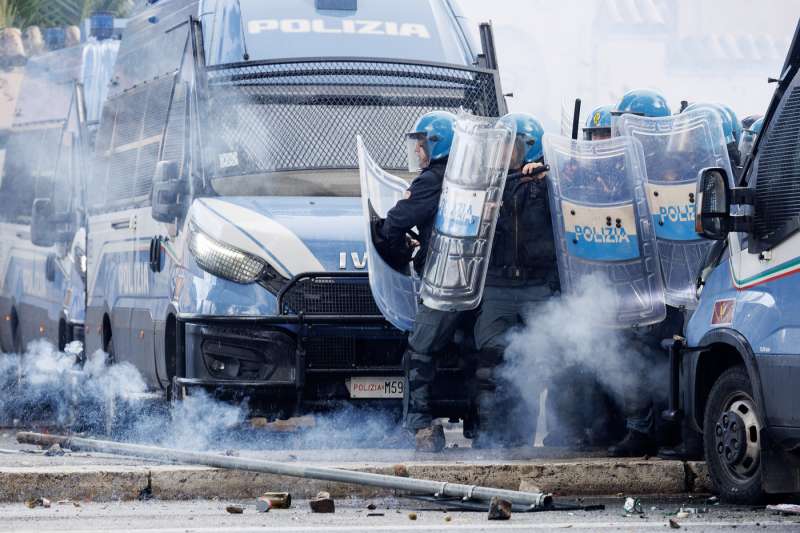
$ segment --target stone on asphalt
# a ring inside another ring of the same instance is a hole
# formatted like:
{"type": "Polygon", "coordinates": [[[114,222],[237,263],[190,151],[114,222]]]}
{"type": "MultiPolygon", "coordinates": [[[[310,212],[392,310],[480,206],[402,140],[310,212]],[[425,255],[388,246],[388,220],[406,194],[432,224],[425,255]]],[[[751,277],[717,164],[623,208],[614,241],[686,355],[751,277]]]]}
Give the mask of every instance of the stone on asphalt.
{"type": "Polygon", "coordinates": [[[507,500],[502,499],[498,497],[493,497],[490,502],[488,517],[488,520],[507,520],[511,518],[512,508],[512,504],[507,500]]]}
{"type": "Polygon", "coordinates": [[[313,513],[335,513],[335,504],[329,493],[325,491],[322,491],[318,493],[316,498],[309,501],[310,507],[313,513]]]}
{"type": "Polygon", "coordinates": [[[287,509],[291,507],[292,497],[290,493],[286,492],[265,492],[259,499],[263,498],[269,501],[271,508],[280,509],[287,509]]]}
{"type": "Polygon", "coordinates": [[[400,477],[410,477],[409,474],[408,470],[406,466],[402,464],[397,464],[393,466],[393,471],[395,476],[400,477]]]}
{"type": "Polygon", "coordinates": [[[41,497],[34,498],[28,499],[25,503],[27,507],[32,509],[38,507],[48,508],[52,505],[49,499],[41,497]]]}
{"type": "Polygon", "coordinates": [[[245,508],[241,505],[236,504],[232,504],[227,506],[226,507],[226,511],[231,514],[243,514],[245,508]]]}
{"type": "Polygon", "coordinates": [[[681,527],[679,523],[672,519],[669,519],[669,524],[670,528],[675,529],[680,529],[681,527]]]}

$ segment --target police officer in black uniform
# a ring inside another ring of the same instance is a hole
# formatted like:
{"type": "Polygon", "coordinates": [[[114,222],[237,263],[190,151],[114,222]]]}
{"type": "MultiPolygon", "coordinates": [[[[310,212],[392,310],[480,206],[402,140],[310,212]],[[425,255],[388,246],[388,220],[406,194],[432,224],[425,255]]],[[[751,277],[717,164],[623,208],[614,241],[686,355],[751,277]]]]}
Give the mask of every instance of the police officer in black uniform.
{"type": "MultiPolygon", "coordinates": [[[[380,222],[373,237],[377,250],[390,265],[399,270],[406,268],[413,255],[414,269],[421,275],[440,199],[444,175],[452,141],[456,116],[449,112],[435,111],[423,115],[417,122],[412,132],[407,135],[410,169],[421,169],[421,173],[414,180],[402,199],[387,214],[386,219],[380,222]]],[[[434,310],[427,307],[423,303],[419,308],[404,359],[405,377],[403,426],[416,434],[416,448],[421,451],[439,451],[444,447],[445,439],[442,427],[433,423],[430,405],[431,387],[435,372],[435,358],[452,340],[457,325],[458,313],[434,310]]]]}
{"type": "Polygon", "coordinates": [[[522,325],[527,313],[535,312],[531,306],[545,302],[558,293],[559,287],[554,237],[542,156],[543,129],[539,121],[529,114],[513,113],[501,118],[516,125],[516,137],[497,225],[482,302],[478,312],[474,333],[476,346],[479,350],[476,377],[477,387],[478,433],[472,447],[508,446],[532,445],[536,427],[538,397],[524,401],[523,393],[499,372],[509,340],[509,331],[522,325]]]}

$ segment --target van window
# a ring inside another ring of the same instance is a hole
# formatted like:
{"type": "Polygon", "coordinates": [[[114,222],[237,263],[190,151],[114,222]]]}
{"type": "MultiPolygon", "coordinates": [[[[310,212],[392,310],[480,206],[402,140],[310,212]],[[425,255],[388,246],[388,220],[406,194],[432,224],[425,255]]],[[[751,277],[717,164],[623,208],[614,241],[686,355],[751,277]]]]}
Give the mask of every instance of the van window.
{"type": "Polygon", "coordinates": [[[798,74],[786,92],[771,121],[765,132],[766,136],[759,145],[753,168],[756,178],[756,197],[754,219],[754,237],[762,246],[771,247],[777,244],[800,228],[800,74],[798,74]]]}
{"type": "Polygon", "coordinates": [[[288,177],[293,171],[300,180],[312,175],[315,181],[326,179],[322,171],[330,171],[328,180],[343,179],[353,183],[351,170],[357,171],[356,136],[361,134],[369,151],[383,168],[394,170],[407,168],[404,134],[410,130],[421,115],[436,108],[456,112],[461,108],[483,116],[499,116],[500,106],[494,75],[486,71],[462,68],[364,60],[321,60],[292,63],[212,68],[209,73],[207,113],[209,124],[205,130],[214,133],[207,141],[207,165],[214,189],[220,194],[239,189],[224,181],[232,178],[241,183],[241,177],[247,175],[257,176],[244,188],[252,192],[271,189],[270,176],[288,177]],[[253,187],[260,180],[262,187],[253,187]]]}
{"type": "Polygon", "coordinates": [[[164,133],[167,111],[174,82],[174,76],[167,76],[125,93],[109,101],[105,108],[97,141],[96,156],[93,174],[96,196],[90,199],[91,206],[99,207],[106,205],[112,209],[148,205],[152,182],[164,133]],[[102,182],[105,186],[99,187],[102,182]]]}
{"type": "Polygon", "coordinates": [[[2,184],[0,188],[0,217],[4,221],[20,224],[29,224],[33,201],[38,196],[52,197],[56,158],[54,154],[58,154],[58,147],[62,132],[63,123],[54,123],[44,128],[19,130],[11,133],[7,142],[2,184]]]}

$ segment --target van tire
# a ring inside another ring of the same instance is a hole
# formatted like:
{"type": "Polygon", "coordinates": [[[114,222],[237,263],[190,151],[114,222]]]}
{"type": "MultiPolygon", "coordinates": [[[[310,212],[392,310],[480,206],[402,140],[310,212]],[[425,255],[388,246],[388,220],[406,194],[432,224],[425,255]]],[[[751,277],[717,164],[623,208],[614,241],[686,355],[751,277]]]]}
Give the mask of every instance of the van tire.
{"type": "Polygon", "coordinates": [[[746,369],[740,365],[728,369],[721,374],[710,391],[704,414],[704,430],[703,435],[705,456],[712,483],[717,492],[724,501],[736,504],[757,504],[763,499],[760,430],[763,426],[753,400],[752,387],[746,369]]]}

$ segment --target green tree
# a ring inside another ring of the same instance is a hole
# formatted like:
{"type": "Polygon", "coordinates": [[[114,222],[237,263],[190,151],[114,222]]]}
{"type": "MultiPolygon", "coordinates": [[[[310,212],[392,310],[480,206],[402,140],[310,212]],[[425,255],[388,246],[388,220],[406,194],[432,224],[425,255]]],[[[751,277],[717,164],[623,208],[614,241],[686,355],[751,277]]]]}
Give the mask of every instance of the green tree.
{"type": "Polygon", "coordinates": [[[0,27],[14,26],[25,27],[34,24],[45,28],[72,25],[77,25],[94,11],[100,10],[109,11],[118,16],[126,16],[132,7],[132,0],[0,0],[0,27]]]}
{"type": "Polygon", "coordinates": [[[44,2],[43,0],[0,0],[0,28],[11,27],[18,27],[23,28],[37,23],[39,19],[39,12],[44,2]]]}

